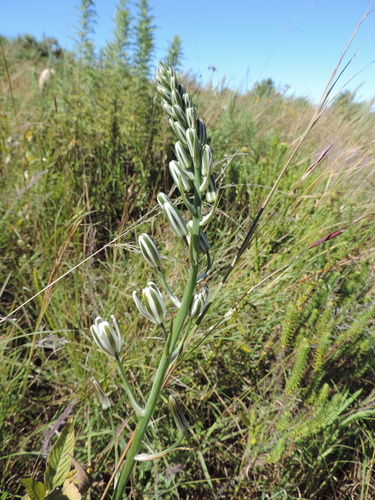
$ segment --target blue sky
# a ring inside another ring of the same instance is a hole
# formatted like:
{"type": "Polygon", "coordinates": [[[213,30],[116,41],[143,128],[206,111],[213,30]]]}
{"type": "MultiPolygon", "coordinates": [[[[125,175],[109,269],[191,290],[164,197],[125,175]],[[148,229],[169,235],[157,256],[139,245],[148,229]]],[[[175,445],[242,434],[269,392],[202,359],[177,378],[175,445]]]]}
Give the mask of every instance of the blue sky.
{"type": "MultiPolygon", "coordinates": [[[[165,55],[168,44],[176,33],[182,39],[184,56],[182,70],[192,73],[205,84],[211,77],[214,85],[220,85],[224,77],[227,86],[243,91],[251,88],[254,82],[271,77],[280,88],[290,84],[289,93],[309,97],[314,103],[318,100],[330,76],[352,33],[369,5],[369,0],[234,0],[230,1],[194,0],[183,2],[176,0],[150,0],[155,27],[156,46],[155,61],[165,55]],[[209,67],[216,67],[214,75],[209,67]]],[[[0,0],[0,33],[7,36],[29,33],[41,39],[43,35],[56,37],[63,48],[72,48],[79,0],[0,0]]],[[[375,59],[375,11],[366,20],[359,31],[350,51],[350,55],[360,48],[358,54],[346,73],[342,83],[375,59]]],[[[97,0],[95,4],[98,16],[94,41],[98,49],[110,39],[117,0],[97,0]]],[[[358,99],[369,99],[375,95],[375,64],[371,64],[349,84],[349,89],[356,90],[358,99]]]]}

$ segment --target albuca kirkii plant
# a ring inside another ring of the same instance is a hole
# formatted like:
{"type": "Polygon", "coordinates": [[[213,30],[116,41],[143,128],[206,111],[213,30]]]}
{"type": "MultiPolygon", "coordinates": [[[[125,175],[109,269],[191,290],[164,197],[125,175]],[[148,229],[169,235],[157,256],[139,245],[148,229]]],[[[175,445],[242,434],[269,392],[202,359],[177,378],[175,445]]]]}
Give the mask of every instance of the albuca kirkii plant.
{"type": "Polygon", "coordinates": [[[143,316],[163,332],[164,346],[162,353],[145,406],[141,407],[137,401],[128,382],[119,357],[122,345],[120,329],[115,318],[111,316],[113,325],[101,317],[97,317],[90,330],[95,342],[99,348],[116,359],[129,401],[137,417],[137,424],[123,466],[116,479],[114,499],[121,498],[134,466],[135,462],[159,457],[177,447],[182,441],[188,426],[181,404],[174,398],[170,397],[169,404],[179,435],[178,440],[166,450],[155,455],[142,453],[142,443],[160,395],[169,368],[182,351],[184,343],[189,332],[189,328],[184,328],[187,318],[195,322],[203,316],[208,305],[209,289],[202,283],[211,271],[210,245],[204,231],[214,215],[219,199],[217,184],[213,170],[213,162],[211,149],[207,142],[206,124],[200,119],[189,95],[179,81],[174,70],[160,62],[156,77],[158,90],[162,98],[162,106],[169,118],[169,123],[177,138],[174,148],[177,159],[170,162],[169,167],[171,175],[181,196],[182,202],[179,207],[171,201],[165,193],[159,193],[157,200],[175,236],[185,241],[188,251],[188,268],[182,297],[178,298],[169,285],[162,267],[162,260],[158,249],[152,238],[146,233],[141,234],[138,239],[139,249],[144,259],[157,275],[162,285],[162,291],[153,281],[149,281],[139,297],[135,290],[133,296],[136,307],[143,316]],[[165,297],[169,297],[174,306],[174,310],[166,312],[165,297]],[[182,207],[185,212],[182,216],[182,207]]]}
{"type": "MultiPolygon", "coordinates": [[[[165,455],[179,446],[185,436],[188,426],[181,404],[172,396],[168,401],[179,434],[177,440],[165,450],[154,454],[144,452],[141,447],[164,385],[170,372],[182,353],[188,337],[201,322],[252,239],[266,207],[293,155],[286,164],[252,222],[238,251],[212,294],[204,283],[211,271],[210,244],[205,233],[205,228],[213,218],[219,201],[218,183],[213,168],[212,152],[207,140],[206,124],[198,115],[190,96],[180,82],[174,70],[160,62],[156,78],[158,91],[162,98],[162,105],[176,138],[174,148],[176,159],[169,162],[169,169],[180,196],[175,204],[164,192],[157,195],[158,203],[175,236],[185,242],[187,250],[187,266],[183,291],[180,297],[173,291],[164,272],[160,253],[153,239],[145,232],[138,237],[140,253],[160,282],[161,289],[153,281],[149,281],[139,294],[136,289],[133,293],[133,299],[138,310],[154,327],[162,331],[164,344],[159,362],[144,407],[138,403],[128,382],[120,357],[122,343],[119,325],[112,315],[112,324],[101,317],[97,317],[90,330],[95,342],[99,348],[116,359],[128,398],[136,417],[136,425],[125,455],[123,466],[119,462],[113,476],[115,483],[113,499],[118,500],[123,497],[126,486],[136,462],[154,459],[165,455]],[[167,298],[173,303],[173,309],[167,309],[166,303],[167,298]]],[[[295,187],[299,185],[325,157],[331,146],[328,146],[305,172],[295,187]]],[[[307,249],[312,248],[342,233],[346,228],[327,235],[310,245],[307,249]]],[[[228,319],[240,303],[255,288],[252,287],[224,316],[221,321],[228,319]]],[[[287,389],[292,390],[301,376],[301,369],[289,383],[287,389]]],[[[304,365],[305,359],[301,354],[300,365],[304,365]]],[[[265,278],[260,283],[274,275],[279,269],[265,278]]]]}

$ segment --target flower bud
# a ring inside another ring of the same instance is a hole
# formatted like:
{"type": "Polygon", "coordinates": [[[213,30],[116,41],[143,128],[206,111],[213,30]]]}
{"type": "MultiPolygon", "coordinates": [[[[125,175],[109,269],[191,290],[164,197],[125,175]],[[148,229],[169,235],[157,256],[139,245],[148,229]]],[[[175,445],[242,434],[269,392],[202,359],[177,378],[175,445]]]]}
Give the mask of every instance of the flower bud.
{"type": "Polygon", "coordinates": [[[204,122],[200,119],[198,119],[197,122],[197,131],[198,137],[201,143],[202,144],[206,144],[207,140],[207,135],[206,126],[204,122]]]}
{"type": "MultiPolygon", "coordinates": [[[[204,253],[208,252],[210,248],[210,244],[205,233],[201,230],[199,234],[199,239],[200,251],[204,253]]],[[[189,234],[187,236],[188,242],[190,246],[191,235],[190,233],[192,230],[192,220],[190,220],[187,225],[189,230],[189,234]]]]}
{"type": "Polygon", "coordinates": [[[189,191],[191,187],[191,183],[185,171],[181,167],[179,163],[174,160],[169,163],[169,169],[172,177],[175,183],[181,192],[184,191],[189,191]]]}
{"type": "Polygon", "coordinates": [[[201,193],[203,193],[207,191],[210,181],[211,176],[203,176],[201,185],[200,185],[199,189],[201,193]]]}
{"type": "Polygon", "coordinates": [[[192,164],[191,159],[188,155],[183,145],[179,140],[175,144],[175,151],[177,158],[178,161],[180,165],[186,172],[186,173],[190,179],[190,180],[194,180],[194,173],[190,171],[192,164]]]}
{"type": "MultiPolygon", "coordinates": [[[[177,83],[176,88],[177,91],[179,92],[180,96],[183,96],[185,93],[186,92],[184,87],[183,87],[181,83],[177,83]]],[[[186,107],[185,104],[181,107],[186,107]]]]}
{"type": "Polygon", "coordinates": [[[202,164],[201,170],[202,176],[206,177],[211,175],[212,165],[212,152],[210,147],[206,143],[202,148],[202,161],[201,166],[202,164]]]}
{"type": "Polygon", "coordinates": [[[186,135],[187,143],[191,157],[193,158],[194,165],[198,165],[199,163],[200,154],[199,143],[197,135],[195,130],[189,127],[186,131],[186,135]]]}
{"type": "Polygon", "coordinates": [[[205,233],[201,230],[200,233],[200,249],[203,253],[207,253],[208,252],[210,248],[210,244],[205,233]]]}
{"type": "Polygon", "coordinates": [[[216,199],[217,201],[218,191],[216,185],[216,183],[214,177],[211,175],[209,184],[208,189],[206,193],[206,201],[209,203],[215,203],[216,199]]]}
{"type": "Polygon", "coordinates": [[[90,327],[90,331],[93,337],[95,342],[101,350],[113,356],[115,356],[119,354],[121,350],[122,344],[121,334],[119,328],[116,318],[112,315],[111,317],[113,322],[114,328],[113,328],[108,321],[106,321],[101,317],[96,317],[94,324],[90,327]]]}
{"type": "Polygon", "coordinates": [[[208,301],[209,295],[209,291],[208,287],[204,287],[201,292],[197,293],[194,294],[190,308],[189,313],[192,318],[198,318],[203,312],[206,305],[208,301]]]}
{"type": "Polygon", "coordinates": [[[187,125],[186,117],[184,112],[182,108],[178,105],[172,105],[174,115],[177,121],[184,127],[187,125]]]}
{"type": "Polygon", "coordinates": [[[185,103],[185,109],[193,107],[193,104],[191,98],[189,94],[185,92],[185,93],[182,94],[183,99],[185,103]]]}
{"type": "Polygon", "coordinates": [[[168,73],[167,74],[167,69],[164,65],[160,63],[157,70],[156,75],[156,81],[162,85],[168,87],[169,87],[170,83],[169,82],[170,79],[168,73]]]}
{"type": "Polygon", "coordinates": [[[161,104],[164,110],[170,117],[175,118],[175,114],[172,106],[169,104],[164,100],[163,99],[161,104]]]}
{"type": "Polygon", "coordinates": [[[169,75],[169,79],[168,86],[172,89],[170,90],[177,89],[179,84],[178,81],[176,73],[171,67],[168,73],[169,75]]]}
{"type": "Polygon", "coordinates": [[[168,203],[172,203],[171,202],[167,195],[164,194],[166,193],[160,192],[157,196],[157,200],[161,208],[163,209],[164,204],[168,203]]]}
{"type": "Polygon", "coordinates": [[[185,130],[178,121],[175,121],[171,119],[169,120],[172,128],[177,137],[182,144],[187,147],[187,143],[185,130]]]}
{"type": "Polygon", "coordinates": [[[99,382],[94,378],[96,377],[91,377],[91,382],[93,385],[100,402],[103,410],[106,410],[111,407],[112,404],[108,396],[107,396],[99,382]]]}
{"type": "Polygon", "coordinates": [[[158,84],[157,85],[157,89],[158,91],[166,102],[171,105],[172,104],[172,100],[171,93],[164,85],[158,84]]]}
{"type": "Polygon", "coordinates": [[[184,105],[182,98],[180,94],[176,89],[172,89],[171,94],[171,101],[173,105],[177,105],[181,108],[183,109],[184,105]]]}
{"type": "Polygon", "coordinates": [[[197,130],[197,114],[195,109],[193,106],[186,108],[186,116],[187,122],[189,127],[195,130],[197,130]]]}
{"type": "Polygon", "coordinates": [[[157,248],[152,238],[146,233],[142,233],[138,239],[138,244],[142,254],[145,259],[151,267],[157,268],[161,268],[161,257],[157,248]]]}
{"type": "Polygon", "coordinates": [[[177,236],[182,237],[188,235],[188,230],[185,222],[181,216],[178,210],[171,202],[167,196],[163,193],[159,193],[157,197],[158,202],[166,216],[170,224],[172,229],[177,236]]]}
{"type": "Polygon", "coordinates": [[[160,324],[164,322],[165,316],[165,306],[163,296],[159,290],[153,282],[149,282],[147,287],[142,290],[142,296],[145,303],[145,307],[143,307],[139,300],[137,296],[137,292],[133,291],[133,298],[138,309],[142,315],[152,322],[156,324],[160,324]]]}
{"type": "Polygon", "coordinates": [[[181,403],[172,396],[170,394],[169,399],[169,406],[174,420],[177,428],[180,433],[183,434],[187,431],[189,424],[185,416],[184,415],[183,409],[181,403]]]}

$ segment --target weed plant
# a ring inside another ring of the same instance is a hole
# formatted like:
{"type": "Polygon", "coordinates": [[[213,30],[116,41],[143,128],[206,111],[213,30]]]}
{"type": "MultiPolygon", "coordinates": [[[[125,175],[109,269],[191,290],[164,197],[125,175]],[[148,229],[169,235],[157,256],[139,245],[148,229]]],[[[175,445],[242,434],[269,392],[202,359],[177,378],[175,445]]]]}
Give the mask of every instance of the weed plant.
{"type": "MultiPolygon", "coordinates": [[[[141,447],[132,454],[162,454],[117,477],[130,498],[242,498],[371,499],[374,495],[373,459],[374,447],[374,264],[373,202],[374,162],[374,115],[370,103],[358,103],[346,92],[330,105],[295,152],[297,140],[308,129],[311,117],[322,110],[301,99],[288,98],[267,81],[244,96],[227,89],[204,88],[187,79],[183,82],[208,128],[207,146],[213,151],[218,205],[207,231],[213,269],[197,289],[190,288],[190,298],[206,284],[213,304],[192,320],[182,349],[173,354],[141,447]],[[178,448],[163,454],[180,435],[172,415],[182,411],[190,423],[178,448]],[[169,395],[183,403],[183,409],[168,410],[169,395]],[[289,166],[277,186],[274,181],[288,162],[289,166]],[[274,185],[273,198],[264,204],[274,185]],[[330,240],[328,236],[346,230],[330,240]]],[[[18,480],[32,476],[43,482],[51,428],[62,430],[62,422],[70,413],[76,437],[74,457],[95,479],[89,491],[92,498],[100,498],[109,482],[116,477],[115,469],[123,453],[135,439],[139,420],[129,402],[116,358],[99,350],[89,331],[96,316],[116,317],[121,329],[122,347],[119,355],[127,382],[142,409],[166,345],[162,326],[150,331],[150,322],[135,308],[131,295],[151,280],[152,270],[140,253],[138,237],[147,232],[162,251],[161,264],[173,293],[181,299],[188,265],[198,261],[155,207],[159,191],[172,195],[180,211],[183,202],[167,167],[174,157],[176,139],[164,118],[155,83],[149,81],[147,56],[138,66],[127,49],[126,16],[119,16],[125,38],[115,38],[100,64],[75,59],[71,54],[51,55],[57,74],[43,94],[38,91],[36,76],[46,60],[19,56],[30,50],[18,41],[2,41],[7,68],[1,70],[0,158],[2,211],[0,236],[1,314],[0,498],[20,497],[26,491],[18,480]],[[94,375],[112,406],[103,408],[91,379],[94,375]]],[[[166,305],[166,338],[177,326],[176,310],[171,299],[166,305]]],[[[197,253],[197,223],[191,245],[197,253]]],[[[199,189],[185,195],[192,203],[199,189]]],[[[143,15],[152,21],[145,1],[143,15]]]]}

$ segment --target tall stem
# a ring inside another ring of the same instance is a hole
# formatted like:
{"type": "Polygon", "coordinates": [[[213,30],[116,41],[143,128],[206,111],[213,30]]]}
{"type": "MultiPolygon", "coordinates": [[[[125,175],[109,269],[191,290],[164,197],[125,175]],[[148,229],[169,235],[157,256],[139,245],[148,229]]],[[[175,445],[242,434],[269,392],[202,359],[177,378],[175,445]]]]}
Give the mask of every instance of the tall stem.
{"type": "MultiPolygon", "coordinates": [[[[201,183],[201,147],[199,144],[198,135],[194,143],[195,150],[190,152],[194,166],[194,206],[195,210],[192,215],[193,222],[189,252],[189,260],[190,264],[189,271],[183,297],[176,316],[173,323],[173,326],[166,340],[165,346],[156,372],[151,390],[143,414],[140,418],[133,435],[133,440],[128,451],[120,477],[115,489],[113,499],[120,500],[135,464],[135,458],[139,451],[148,426],[156,406],[165,378],[166,373],[170,365],[172,354],[178,341],[188,313],[197,283],[200,245],[200,232],[201,216],[202,194],[200,189],[201,183]]],[[[196,122],[195,131],[198,126],[198,122],[196,122]]],[[[194,118],[189,121],[195,121],[194,118]]],[[[186,126],[186,120],[183,120],[186,126]]],[[[182,103],[182,95],[180,98],[182,103]]]]}
{"type": "MultiPolygon", "coordinates": [[[[126,458],[120,477],[115,489],[113,499],[120,500],[123,496],[123,492],[129,479],[135,463],[135,457],[139,452],[145,433],[156,406],[168,367],[170,363],[170,355],[181,331],[188,312],[195,288],[198,271],[198,264],[190,267],[187,283],[181,305],[174,322],[173,328],[162,355],[144,411],[143,415],[140,419],[134,432],[133,440],[128,452],[126,458]]],[[[198,238],[198,246],[199,244],[199,236],[198,238]]]]}

